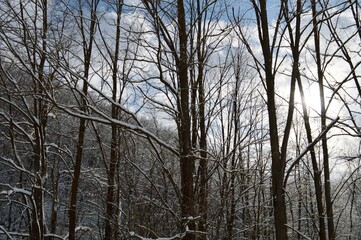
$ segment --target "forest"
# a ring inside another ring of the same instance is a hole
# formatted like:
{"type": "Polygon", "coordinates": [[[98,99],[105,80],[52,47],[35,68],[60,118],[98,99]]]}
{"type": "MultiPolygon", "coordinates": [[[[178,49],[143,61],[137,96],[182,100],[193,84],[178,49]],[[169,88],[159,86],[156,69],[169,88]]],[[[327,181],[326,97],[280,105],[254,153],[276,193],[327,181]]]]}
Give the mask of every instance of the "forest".
{"type": "Polygon", "coordinates": [[[356,0],[66,0],[0,0],[0,240],[20,239],[41,240],[103,239],[108,240],[132,239],[187,240],[267,240],[306,239],[333,240],[338,239],[357,240],[361,237],[361,2],[356,0]]]}

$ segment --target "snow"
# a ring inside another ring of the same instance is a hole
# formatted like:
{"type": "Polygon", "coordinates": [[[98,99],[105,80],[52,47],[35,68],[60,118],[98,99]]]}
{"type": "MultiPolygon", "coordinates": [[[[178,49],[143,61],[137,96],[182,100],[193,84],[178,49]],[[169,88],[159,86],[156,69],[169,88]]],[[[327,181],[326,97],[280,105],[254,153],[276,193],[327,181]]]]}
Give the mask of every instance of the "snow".
{"type": "MultiPolygon", "coordinates": [[[[185,232],[177,234],[176,235],[171,237],[167,237],[153,238],[146,238],[139,235],[138,235],[134,232],[133,231],[129,232],[129,235],[134,238],[136,238],[140,240],[176,240],[183,239],[187,233],[200,234],[205,234],[205,232],[190,230],[188,226],[186,226],[185,232]]],[[[189,217],[186,219],[195,219],[197,218],[189,217]]]]}
{"type": "MultiPolygon", "coordinates": [[[[22,167],[24,166],[20,166],[13,161],[13,160],[9,158],[1,157],[1,158],[3,161],[3,163],[11,167],[13,167],[13,168],[25,173],[31,176],[35,176],[34,175],[33,173],[29,171],[24,168],[22,167]]],[[[19,157],[16,158],[20,159],[19,157]]]]}
{"type": "Polygon", "coordinates": [[[154,239],[152,238],[148,238],[142,237],[138,235],[134,232],[129,232],[129,235],[132,237],[134,237],[141,240],[171,240],[182,239],[185,235],[185,233],[178,234],[172,237],[168,237],[162,238],[164,237],[154,239]]]}
{"type": "Polygon", "coordinates": [[[85,119],[109,125],[114,123],[115,124],[122,128],[124,128],[149,138],[166,148],[176,155],[178,155],[179,154],[175,148],[171,146],[167,143],[159,138],[154,134],[150,131],[142,126],[130,124],[130,123],[115,119],[113,119],[95,107],[89,106],[95,113],[100,115],[102,117],[99,117],[88,115],[86,113],[78,111],[74,111],[70,108],[66,106],[59,106],[61,105],[57,106],[69,114],[76,117],[85,119]]]}
{"type": "Polygon", "coordinates": [[[30,196],[32,195],[31,191],[28,191],[28,190],[15,187],[13,187],[8,184],[5,184],[7,185],[3,185],[8,187],[11,189],[7,191],[5,190],[1,191],[0,194],[4,195],[8,195],[9,196],[16,193],[20,193],[25,195],[30,196]]]}

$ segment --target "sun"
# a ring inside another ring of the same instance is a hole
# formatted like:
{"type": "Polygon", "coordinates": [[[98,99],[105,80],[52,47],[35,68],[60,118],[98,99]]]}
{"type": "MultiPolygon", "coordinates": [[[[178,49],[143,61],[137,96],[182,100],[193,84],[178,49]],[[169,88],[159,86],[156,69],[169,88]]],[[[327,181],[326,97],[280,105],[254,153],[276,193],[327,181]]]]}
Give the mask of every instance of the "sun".
{"type": "MultiPolygon", "coordinates": [[[[303,87],[304,94],[306,107],[309,117],[314,118],[320,117],[321,113],[321,103],[320,92],[319,87],[317,83],[313,83],[303,87]]],[[[342,108],[342,104],[338,101],[336,99],[333,95],[334,95],[332,91],[330,89],[324,88],[324,94],[325,108],[327,108],[327,115],[334,116],[339,114],[342,108]]],[[[300,94],[299,92],[296,92],[295,98],[296,104],[302,107],[302,103],[301,99],[300,94]]]]}
{"type": "Polygon", "coordinates": [[[310,116],[319,116],[321,111],[321,102],[320,95],[319,86],[315,84],[311,84],[306,88],[304,90],[305,103],[310,116]]]}

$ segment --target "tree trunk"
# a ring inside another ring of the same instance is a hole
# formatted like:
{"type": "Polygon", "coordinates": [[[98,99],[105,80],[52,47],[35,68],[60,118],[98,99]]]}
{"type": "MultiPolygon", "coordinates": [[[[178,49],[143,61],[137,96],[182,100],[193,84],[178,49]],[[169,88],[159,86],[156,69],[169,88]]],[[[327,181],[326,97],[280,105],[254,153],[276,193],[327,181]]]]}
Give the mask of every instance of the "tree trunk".
{"type": "MultiPolygon", "coordinates": [[[[37,18],[41,19],[42,26],[41,27],[41,44],[39,48],[41,50],[38,57],[36,52],[37,46],[34,46],[32,58],[33,73],[36,76],[33,80],[33,92],[35,95],[33,100],[34,116],[40,121],[34,121],[33,124],[35,138],[34,155],[34,166],[35,180],[32,188],[33,196],[33,210],[30,237],[32,239],[44,239],[45,228],[44,217],[44,183],[47,171],[45,147],[44,148],[47,119],[46,111],[47,113],[47,104],[43,96],[45,82],[44,70],[46,58],[47,44],[46,40],[47,32],[47,0],[42,0],[40,4],[35,2],[35,13],[34,20],[37,25],[37,18]],[[38,12],[39,8],[41,12],[38,12]]],[[[34,44],[37,44],[38,39],[35,35],[34,44]]],[[[38,26],[34,26],[36,31],[38,26]]]]}
{"type": "MultiPolygon", "coordinates": [[[[324,93],[323,80],[323,73],[321,59],[319,29],[317,17],[316,2],[315,0],[312,0],[313,29],[315,49],[317,68],[317,73],[319,90],[320,94],[321,118],[321,127],[322,131],[326,129],[326,114],[324,93]]],[[[331,195],[330,175],[329,162],[329,158],[327,140],[327,136],[325,133],[322,137],[322,145],[323,157],[325,189],[326,211],[328,231],[328,240],[335,240],[335,231],[333,219],[333,211],[331,195]]]]}
{"type": "Polygon", "coordinates": [[[285,171],[285,161],[282,159],[279,146],[279,139],[276,108],[275,95],[275,82],[272,64],[272,54],[270,49],[267,11],[266,0],[260,0],[260,10],[259,14],[260,26],[261,29],[259,33],[261,42],[264,60],[265,74],[267,97],[267,103],[270,137],[272,165],[271,167],[272,191],[274,218],[275,231],[277,240],[283,240],[288,239],[287,230],[287,217],[285,197],[285,192],[283,186],[283,182],[285,171]]]}
{"type": "MultiPolygon", "coordinates": [[[[313,170],[314,176],[314,184],[316,197],[316,201],[318,213],[319,227],[319,236],[320,240],[326,240],[326,234],[325,217],[323,204],[322,189],[321,170],[319,170],[315,152],[314,147],[310,147],[310,153],[313,170]]],[[[304,122],[307,138],[309,144],[313,142],[312,136],[311,125],[310,127],[308,112],[307,112],[303,88],[300,77],[300,75],[298,72],[297,78],[302,104],[303,112],[303,116],[304,122]]]]}
{"type": "Polygon", "coordinates": [[[200,146],[200,163],[199,168],[200,180],[199,207],[200,212],[199,231],[204,233],[198,238],[202,240],[207,240],[207,198],[208,194],[207,190],[207,176],[208,172],[207,167],[207,135],[205,115],[205,104],[204,81],[204,59],[202,35],[202,11],[201,7],[200,0],[197,0],[197,23],[198,27],[197,40],[197,48],[198,70],[198,81],[199,99],[198,103],[199,105],[199,117],[200,139],[199,148],[200,146]]]}
{"type": "MultiPolygon", "coordinates": [[[[191,129],[189,107],[189,95],[188,70],[187,43],[186,19],[183,0],[177,0],[177,12],[179,32],[179,60],[177,66],[179,82],[180,94],[179,99],[180,129],[179,133],[180,151],[181,182],[182,203],[181,210],[181,215],[187,226],[185,229],[194,230],[195,226],[193,218],[194,216],[194,197],[193,184],[194,164],[194,160],[191,149],[191,129]]],[[[196,239],[195,238],[194,234],[188,232],[184,238],[186,240],[196,239]]]]}
{"type": "MultiPolygon", "coordinates": [[[[84,144],[86,128],[86,120],[82,118],[80,120],[78,134],[74,170],[71,188],[71,192],[68,217],[69,221],[69,240],[76,240],[76,232],[75,232],[77,221],[77,198],[81,172],[81,168],[83,156],[84,144]]],[[[83,14],[83,6],[79,6],[80,8],[80,29],[82,37],[83,43],[84,66],[83,83],[82,93],[81,97],[80,110],[86,113],[87,109],[88,81],[89,76],[91,56],[94,39],[94,35],[96,27],[96,21],[97,17],[96,15],[98,0],[94,2],[93,0],[90,6],[91,21],[89,31],[89,41],[87,41],[85,31],[85,26],[84,21],[86,18],[83,14]]]]}
{"type": "MultiPolygon", "coordinates": [[[[110,159],[110,163],[108,167],[108,178],[106,210],[105,231],[104,240],[116,240],[118,237],[116,233],[116,229],[118,228],[118,213],[119,203],[117,195],[116,178],[117,170],[119,166],[118,146],[119,144],[118,137],[118,128],[114,123],[111,127],[111,142],[110,159]]],[[[122,7],[122,0],[121,0],[116,3],[117,13],[116,29],[115,46],[115,50],[112,63],[112,97],[113,103],[111,107],[111,114],[113,119],[119,119],[119,111],[117,106],[116,106],[118,90],[117,86],[118,84],[118,63],[120,44],[120,23],[122,7]]]]}

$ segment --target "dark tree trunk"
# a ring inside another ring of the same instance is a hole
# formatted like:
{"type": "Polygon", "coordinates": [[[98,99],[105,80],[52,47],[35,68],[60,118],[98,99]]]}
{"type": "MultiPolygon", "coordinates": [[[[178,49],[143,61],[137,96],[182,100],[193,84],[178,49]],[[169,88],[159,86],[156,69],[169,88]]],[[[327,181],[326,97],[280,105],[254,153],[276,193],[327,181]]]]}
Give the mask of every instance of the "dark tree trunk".
{"type": "Polygon", "coordinates": [[[267,97],[267,103],[270,137],[272,165],[271,167],[272,191],[274,218],[275,230],[277,240],[283,240],[288,239],[287,230],[287,217],[285,197],[285,191],[283,187],[283,183],[285,171],[285,162],[281,155],[279,144],[279,139],[276,108],[275,95],[275,80],[273,70],[272,54],[271,50],[268,27],[268,22],[266,0],[260,0],[259,9],[260,33],[259,31],[262,48],[264,60],[265,74],[267,97]]]}
{"type": "MultiPolygon", "coordinates": [[[[118,221],[118,215],[119,203],[117,195],[116,179],[117,170],[119,166],[118,145],[119,144],[118,137],[118,128],[114,123],[111,127],[111,143],[110,158],[110,162],[108,166],[108,178],[106,210],[105,231],[104,240],[115,240],[119,237],[117,235],[118,221]]],[[[118,63],[120,44],[120,25],[122,6],[122,0],[119,0],[116,4],[117,15],[116,28],[115,46],[115,50],[112,62],[112,97],[113,103],[111,109],[111,114],[113,119],[119,119],[119,110],[117,106],[116,106],[118,90],[118,63]]]]}
{"type": "MultiPolygon", "coordinates": [[[[207,165],[207,146],[206,135],[205,112],[205,106],[204,89],[203,74],[200,73],[204,70],[201,69],[199,74],[199,113],[200,135],[200,164],[199,168],[200,180],[200,200],[199,198],[200,212],[199,231],[206,233],[207,231],[207,198],[208,194],[207,181],[207,172],[208,174],[207,165]]],[[[206,234],[202,234],[200,239],[206,239],[206,234]]]]}
{"type": "MultiPolygon", "coordinates": [[[[179,60],[177,66],[180,92],[179,101],[180,101],[179,106],[180,129],[179,133],[180,149],[181,184],[182,201],[181,206],[181,214],[183,219],[187,224],[189,230],[195,230],[195,225],[193,220],[194,214],[194,194],[193,185],[194,163],[194,157],[192,156],[191,145],[191,126],[189,108],[189,94],[188,69],[187,44],[187,40],[186,19],[183,0],[177,0],[179,36],[179,60]]],[[[184,239],[187,240],[195,239],[195,234],[187,233],[184,239]]]]}
{"type": "MultiPolygon", "coordinates": [[[[47,0],[42,0],[40,4],[36,3],[34,21],[37,25],[37,18],[42,19],[42,27],[38,29],[35,25],[35,31],[41,31],[41,40],[35,36],[34,43],[41,42],[39,56],[36,51],[37,46],[34,46],[32,57],[32,71],[35,76],[33,80],[33,92],[35,95],[33,100],[34,116],[40,121],[34,121],[33,125],[35,137],[34,156],[34,169],[35,177],[32,189],[33,195],[33,210],[31,222],[31,226],[30,239],[44,239],[45,228],[44,217],[44,182],[47,170],[45,147],[44,148],[47,119],[47,104],[45,99],[43,99],[45,82],[44,70],[46,58],[47,44],[46,40],[47,32],[47,0]],[[41,13],[37,11],[41,9],[41,13]]],[[[29,29],[23,29],[27,31],[29,29]]]]}
{"type": "Polygon", "coordinates": [[[208,172],[207,167],[207,135],[205,115],[205,104],[204,81],[204,43],[202,39],[202,11],[201,7],[200,0],[197,0],[197,23],[198,27],[197,40],[197,48],[198,70],[198,77],[199,103],[199,117],[200,139],[199,145],[200,149],[200,163],[199,167],[200,181],[199,206],[200,216],[199,227],[199,231],[206,233],[199,236],[201,240],[207,240],[207,204],[208,206],[207,199],[208,194],[207,191],[207,176],[208,172]]]}
{"type": "MultiPolygon", "coordinates": [[[[314,0],[312,2],[313,27],[313,31],[316,57],[318,82],[320,95],[321,117],[321,126],[322,130],[326,130],[326,113],[325,104],[323,80],[324,80],[321,59],[320,41],[319,32],[319,24],[317,18],[316,1],[314,0]]],[[[329,158],[327,142],[327,136],[328,135],[324,134],[321,141],[322,143],[323,158],[325,189],[326,212],[327,220],[328,240],[335,240],[335,231],[333,219],[333,211],[331,195],[330,176],[329,162],[329,158]]]]}
{"type": "MultiPolygon", "coordinates": [[[[325,216],[324,212],[322,192],[322,184],[321,175],[322,171],[320,170],[319,170],[315,152],[314,147],[310,147],[310,153],[313,170],[314,176],[314,184],[316,196],[316,201],[318,214],[319,226],[319,236],[320,240],[325,240],[326,238],[325,216]]],[[[303,116],[305,127],[307,138],[309,144],[313,142],[311,128],[309,121],[309,118],[304,97],[303,87],[301,82],[299,72],[297,78],[301,98],[303,110],[303,116]]]]}
{"type": "MultiPolygon", "coordinates": [[[[71,188],[71,193],[70,200],[68,217],[69,221],[69,240],[76,240],[76,232],[75,232],[77,221],[77,201],[81,172],[81,168],[83,156],[84,144],[86,128],[86,120],[82,118],[79,123],[78,137],[77,140],[76,152],[74,170],[71,188]]],[[[100,0],[92,0],[90,7],[91,20],[89,31],[89,38],[88,42],[87,39],[84,21],[87,17],[83,15],[83,6],[79,6],[80,8],[80,29],[82,37],[83,42],[84,68],[83,80],[83,84],[80,107],[80,111],[86,112],[87,110],[88,80],[90,68],[91,55],[94,39],[94,35],[96,28],[96,22],[97,18],[96,14],[98,2],[100,0]]]]}
{"type": "MultiPolygon", "coordinates": [[[[309,119],[304,98],[303,85],[302,87],[301,76],[299,70],[300,45],[301,39],[301,22],[302,2],[299,0],[297,2],[297,12],[300,13],[296,15],[296,23],[294,27],[290,25],[291,21],[288,12],[288,2],[284,2],[284,14],[286,19],[288,31],[290,35],[290,43],[292,51],[293,61],[293,65],[291,79],[293,85],[297,81],[300,93],[302,103],[303,111],[303,116],[307,138],[309,144],[313,142],[310,124],[309,123],[309,119]],[[295,33],[293,37],[293,32],[295,33]]],[[[310,152],[314,175],[314,183],[316,195],[316,200],[318,212],[319,226],[319,234],[320,240],[325,240],[326,235],[325,228],[324,213],[322,199],[322,189],[321,172],[318,168],[315,152],[313,147],[311,147],[310,152]]],[[[290,121],[287,122],[290,123],[290,121]]]]}

